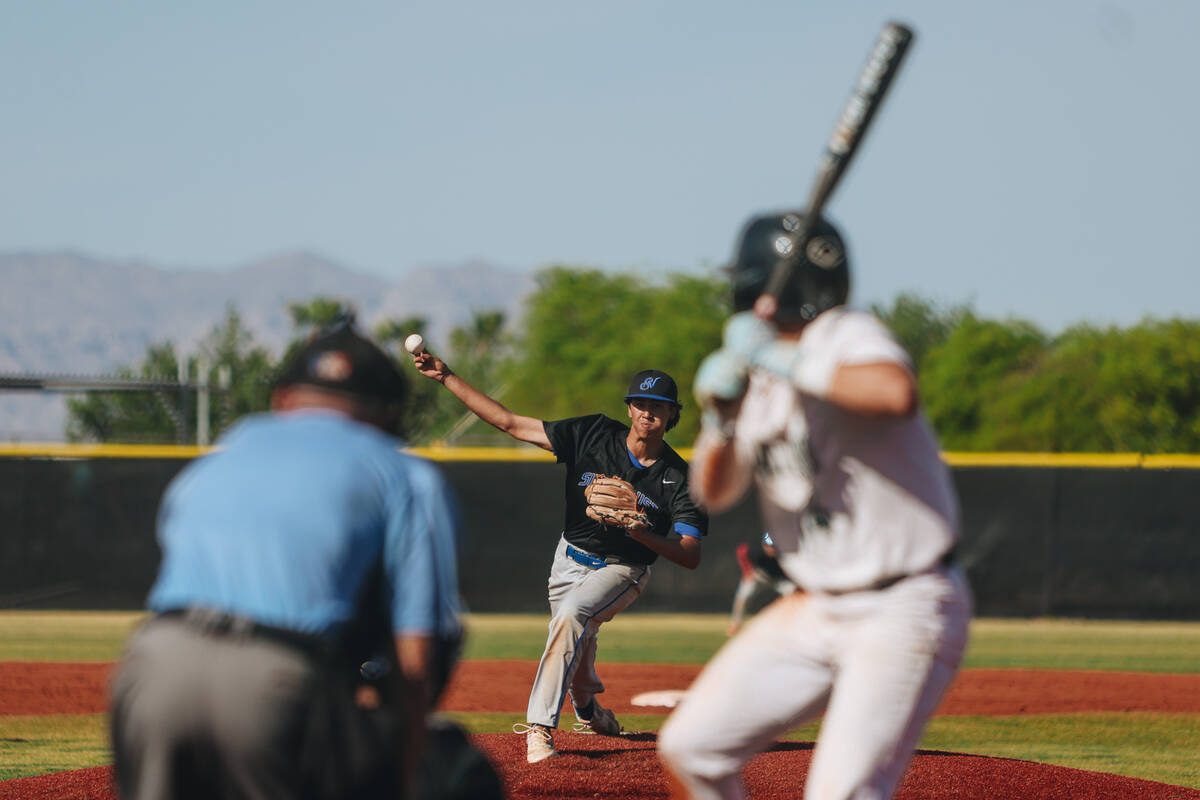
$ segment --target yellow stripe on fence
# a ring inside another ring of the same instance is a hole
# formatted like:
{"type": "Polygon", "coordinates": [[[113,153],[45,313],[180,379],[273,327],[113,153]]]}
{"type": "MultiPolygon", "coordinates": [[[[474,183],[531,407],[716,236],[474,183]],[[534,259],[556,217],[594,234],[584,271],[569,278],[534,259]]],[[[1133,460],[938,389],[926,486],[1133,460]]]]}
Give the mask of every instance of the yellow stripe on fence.
{"type": "MultiPolygon", "coordinates": [[[[944,462],[953,467],[1044,467],[1173,469],[1200,469],[1200,454],[1078,453],[963,452],[943,452],[944,462]]],[[[216,448],[191,445],[32,443],[0,443],[0,457],[64,459],[123,458],[192,459],[210,452],[216,448]]],[[[535,447],[477,447],[412,447],[405,450],[418,456],[440,462],[463,461],[492,462],[554,462],[553,454],[535,447]]],[[[686,460],[692,457],[692,448],[680,448],[676,451],[686,460]]]]}
{"type": "MultiPolygon", "coordinates": [[[[191,445],[106,444],[90,443],[0,443],[0,457],[67,459],[84,459],[95,458],[192,459],[210,452],[217,448],[191,445]]],[[[418,447],[406,448],[406,452],[435,461],[555,461],[553,454],[536,447],[418,447]]]]}
{"type": "Polygon", "coordinates": [[[192,459],[210,451],[214,448],[191,445],[104,444],[86,443],[9,443],[0,445],[0,457],[15,457],[65,459],[109,458],[175,458],[192,459]]]}
{"type": "Polygon", "coordinates": [[[1143,465],[1143,455],[1135,453],[1033,453],[1007,452],[983,453],[947,452],[942,454],[945,462],[951,466],[964,467],[996,466],[1039,467],[1135,468],[1143,465]]]}

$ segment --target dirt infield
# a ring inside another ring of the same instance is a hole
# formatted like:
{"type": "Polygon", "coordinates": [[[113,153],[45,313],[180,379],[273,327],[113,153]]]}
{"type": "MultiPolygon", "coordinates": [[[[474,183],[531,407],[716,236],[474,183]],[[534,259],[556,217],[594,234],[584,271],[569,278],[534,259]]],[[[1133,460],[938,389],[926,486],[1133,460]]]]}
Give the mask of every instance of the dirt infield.
{"type": "MultiPolygon", "coordinates": [[[[1015,760],[936,751],[919,751],[895,797],[899,800],[1018,800],[1197,800],[1200,791],[1143,780],[1015,760]]],[[[564,733],[557,738],[564,754],[537,765],[524,764],[523,742],[515,735],[492,734],[473,737],[501,774],[510,800],[551,800],[571,798],[601,798],[605,800],[649,800],[667,797],[666,784],[654,753],[654,735],[648,734],[614,738],[564,733]]],[[[784,800],[800,796],[811,753],[811,743],[782,742],[754,759],[743,773],[747,794],[756,800],[784,800]]],[[[110,767],[98,767],[43,776],[0,782],[0,800],[117,800],[110,767]]]]}
{"type": "MultiPolygon", "coordinates": [[[[1165,711],[1200,713],[1200,675],[1020,670],[964,670],[937,713],[941,715],[1008,715],[1103,711],[1165,711]]],[[[602,737],[560,732],[555,741],[564,755],[538,765],[524,764],[522,738],[508,733],[473,737],[501,772],[511,800],[551,798],[666,798],[666,785],[654,753],[654,733],[636,733],[620,737],[602,737]]],[[[920,798],[1062,800],[1081,797],[1097,800],[1200,800],[1199,790],[1016,760],[923,750],[916,757],[896,797],[907,800],[920,798]]],[[[99,713],[106,710],[106,688],[112,664],[0,662],[0,715],[99,713]]],[[[528,661],[472,661],[461,664],[441,704],[442,710],[507,712],[521,717],[536,665],[528,661]]],[[[115,800],[109,767],[95,768],[0,782],[0,800],[66,800],[70,799],[115,800]]],[[[699,670],[698,666],[605,664],[605,704],[619,713],[655,713],[656,709],[637,709],[629,703],[640,692],[686,687],[699,670]]],[[[753,760],[744,773],[749,795],[766,800],[798,796],[811,754],[811,743],[783,742],[753,760]]]]}
{"type": "MultiPolygon", "coordinates": [[[[1112,672],[975,669],[961,672],[937,713],[944,715],[1007,715],[1115,711],[1167,711],[1200,713],[1200,674],[1157,674],[1112,672]]],[[[516,661],[475,661],[463,663],[449,687],[442,706],[447,711],[524,711],[536,669],[536,662],[516,661]]],[[[700,665],[604,664],[602,672],[608,690],[603,695],[604,705],[618,712],[654,713],[652,709],[635,709],[629,701],[640,692],[687,687],[699,672],[700,665]]]]}
{"type": "MultiPolygon", "coordinates": [[[[961,672],[938,712],[943,715],[1007,715],[1115,711],[1165,711],[1200,713],[1200,675],[1114,672],[974,669],[961,672]]],[[[0,715],[71,714],[99,713],[106,710],[106,687],[112,663],[0,662],[0,715]]],[[[523,713],[537,663],[519,660],[478,660],[461,663],[440,706],[446,711],[483,711],[523,713]]],[[[653,690],[686,688],[699,672],[699,665],[656,665],[611,663],[603,665],[603,676],[610,689],[604,693],[604,704],[618,712],[655,713],[653,709],[636,709],[629,703],[636,694],[653,690]]]]}

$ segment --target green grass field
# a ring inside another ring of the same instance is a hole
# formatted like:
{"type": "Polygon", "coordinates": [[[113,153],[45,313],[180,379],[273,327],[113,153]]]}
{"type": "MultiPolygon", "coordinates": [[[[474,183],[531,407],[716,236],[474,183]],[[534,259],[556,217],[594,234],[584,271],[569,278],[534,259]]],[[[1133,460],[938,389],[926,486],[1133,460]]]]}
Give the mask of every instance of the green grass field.
{"type": "MultiPolygon", "coordinates": [[[[921,744],[922,748],[1017,758],[1136,777],[1200,789],[1200,714],[1091,713],[1008,717],[941,717],[933,719],[921,744]]],[[[1123,622],[987,619],[974,621],[965,667],[1111,670],[1145,672],[1200,673],[1200,623],[1123,622]]],[[[40,612],[0,612],[0,661],[112,661],[119,657],[123,641],[142,616],[136,613],[40,612]]],[[[104,715],[0,717],[0,780],[109,763],[104,715]]],[[[628,613],[604,627],[602,661],[662,663],[703,663],[725,640],[723,615],[661,615],[628,613]]],[[[465,658],[537,658],[544,642],[546,617],[537,615],[471,615],[465,658]]],[[[505,732],[515,720],[513,714],[455,714],[473,732],[505,732]]],[[[630,729],[654,730],[662,723],[663,715],[623,715],[622,722],[630,729]]],[[[791,738],[813,740],[819,727],[815,724],[794,731],[791,738]]]]}

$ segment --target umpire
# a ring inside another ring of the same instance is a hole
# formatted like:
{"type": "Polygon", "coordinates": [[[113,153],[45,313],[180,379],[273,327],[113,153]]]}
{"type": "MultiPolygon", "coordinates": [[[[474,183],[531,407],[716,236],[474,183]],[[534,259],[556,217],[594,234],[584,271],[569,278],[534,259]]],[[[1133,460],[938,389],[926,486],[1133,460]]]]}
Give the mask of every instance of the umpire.
{"type": "Polygon", "coordinates": [[[163,559],[147,603],[153,616],[132,637],[114,679],[111,731],[118,791],[127,800],[170,798],[356,798],[404,797],[424,745],[426,715],[447,674],[460,637],[456,556],[458,529],[456,505],[442,476],[431,464],[398,451],[397,427],[406,385],[390,358],[345,321],[314,337],[284,366],[273,388],[270,413],[247,417],[226,434],[212,453],[188,465],[167,488],[159,512],[157,533],[163,559]],[[358,667],[371,660],[369,684],[358,667]]]}

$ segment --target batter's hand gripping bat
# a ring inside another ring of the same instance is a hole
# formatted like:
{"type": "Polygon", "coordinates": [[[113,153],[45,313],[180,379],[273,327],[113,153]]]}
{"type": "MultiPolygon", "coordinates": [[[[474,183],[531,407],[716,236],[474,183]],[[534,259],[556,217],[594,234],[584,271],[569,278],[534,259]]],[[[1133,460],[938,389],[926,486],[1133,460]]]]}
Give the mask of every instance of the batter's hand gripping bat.
{"type": "Polygon", "coordinates": [[[820,215],[851,161],[901,65],[914,36],[913,30],[903,24],[892,22],[887,24],[876,42],[830,138],[820,161],[809,196],[803,224],[796,234],[797,247],[793,258],[781,261],[777,264],[754,308],[758,315],[770,321],[778,309],[778,297],[803,253],[808,229],[820,215]]]}

